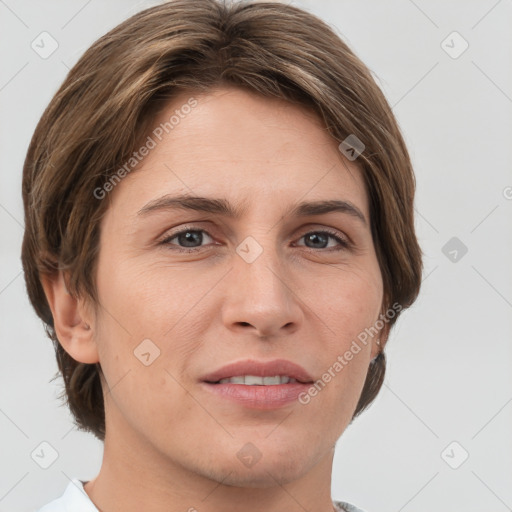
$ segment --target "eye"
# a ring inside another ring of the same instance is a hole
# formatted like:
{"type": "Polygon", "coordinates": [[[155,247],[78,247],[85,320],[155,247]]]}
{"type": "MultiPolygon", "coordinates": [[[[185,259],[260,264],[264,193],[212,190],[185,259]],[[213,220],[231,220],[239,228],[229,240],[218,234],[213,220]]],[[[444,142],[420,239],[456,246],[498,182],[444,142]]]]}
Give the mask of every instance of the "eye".
{"type": "Polygon", "coordinates": [[[180,247],[186,252],[191,252],[201,247],[201,243],[204,238],[203,233],[211,239],[211,236],[204,230],[200,229],[196,229],[186,228],[165,238],[161,242],[162,245],[178,245],[171,242],[176,239],[180,247]]]}
{"type": "MultiPolygon", "coordinates": [[[[208,238],[213,239],[205,230],[201,229],[186,228],[165,238],[159,244],[164,245],[177,246],[176,250],[184,252],[193,252],[203,247],[204,235],[208,238]]],[[[305,240],[305,246],[311,249],[324,249],[341,250],[350,248],[350,242],[340,236],[337,232],[326,230],[321,230],[317,231],[311,231],[307,233],[300,238],[305,240]],[[329,245],[330,240],[334,240],[334,244],[329,245]]]]}
{"type": "Polygon", "coordinates": [[[312,231],[307,233],[300,238],[305,238],[305,244],[308,248],[317,249],[330,249],[339,250],[349,248],[350,244],[347,240],[340,237],[336,232],[332,232],[328,230],[322,230],[320,231],[312,231]],[[334,240],[341,248],[336,249],[331,245],[329,248],[329,239],[334,240]]]}

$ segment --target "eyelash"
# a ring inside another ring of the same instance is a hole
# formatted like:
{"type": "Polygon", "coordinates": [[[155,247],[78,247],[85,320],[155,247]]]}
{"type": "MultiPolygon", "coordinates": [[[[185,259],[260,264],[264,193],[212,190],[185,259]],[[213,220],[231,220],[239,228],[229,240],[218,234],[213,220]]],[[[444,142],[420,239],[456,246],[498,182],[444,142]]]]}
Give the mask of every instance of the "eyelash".
{"type": "MultiPolygon", "coordinates": [[[[324,252],[334,250],[334,251],[350,249],[352,245],[348,240],[342,238],[334,231],[325,228],[321,230],[315,230],[309,231],[300,237],[300,239],[311,233],[328,235],[336,240],[341,246],[341,248],[324,248],[318,249],[302,246],[309,250],[315,251],[319,250],[324,252]]],[[[191,227],[187,227],[177,232],[172,234],[164,238],[159,244],[160,245],[171,246],[176,244],[170,244],[170,241],[182,234],[189,232],[202,232],[213,238],[207,230],[191,227]]],[[[181,247],[176,245],[173,249],[183,253],[193,253],[204,248],[205,246],[190,248],[181,247]]]]}

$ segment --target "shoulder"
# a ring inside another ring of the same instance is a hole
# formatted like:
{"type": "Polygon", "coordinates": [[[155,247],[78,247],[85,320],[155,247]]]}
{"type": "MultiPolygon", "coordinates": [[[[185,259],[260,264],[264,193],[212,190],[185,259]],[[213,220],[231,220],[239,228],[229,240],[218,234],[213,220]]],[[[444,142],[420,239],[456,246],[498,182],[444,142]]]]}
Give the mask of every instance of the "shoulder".
{"type": "Polygon", "coordinates": [[[83,483],[79,480],[75,478],[69,483],[64,492],[60,497],[50,502],[37,510],[36,512],[98,512],[97,509],[89,498],[83,487],[83,483]]]}
{"type": "Polygon", "coordinates": [[[338,501],[334,501],[334,504],[337,508],[339,512],[365,512],[364,510],[357,507],[349,503],[345,502],[338,501]]]}

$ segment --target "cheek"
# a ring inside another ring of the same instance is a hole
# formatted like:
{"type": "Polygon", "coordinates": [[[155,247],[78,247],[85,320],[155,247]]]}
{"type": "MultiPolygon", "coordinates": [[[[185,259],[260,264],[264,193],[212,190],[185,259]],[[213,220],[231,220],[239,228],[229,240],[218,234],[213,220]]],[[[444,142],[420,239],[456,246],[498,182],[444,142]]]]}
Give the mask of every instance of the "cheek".
{"type": "Polygon", "coordinates": [[[321,382],[318,386],[321,390],[325,384],[326,389],[318,392],[322,397],[316,405],[326,408],[334,408],[341,413],[339,419],[351,417],[363,388],[369,366],[371,355],[371,336],[367,334],[379,317],[382,298],[382,283],[380,271],[377,265],[361,265],[361,266],[341,269],[331,276],[331,280],[326,280],[325,294],[318,293],[313,301],[314,309],[326,327],[326,335],[323,349],[321,382]]]}
{"type": "Polygon", "coordinates": [[[382,302],[383,289],[381,275],[378,266],[372,265],[361,266],[349,268],[341,268],[328,279],[324,281],[323,293],[316,293],[313,302],[319,315],[335,333],[339,334],[339,338],[345,341],[354,339],[364,329],[374,324],[378,318],[382,302]]]}
{"type": "Polygon", "coordinates": [[[154,385],[159,376],[166,381],[165,386],[173,386],[173,381],[169,375],[161,372],[163,368],[171,369],[176,378],[182,378],[183,365],[200,346],[204,330],[211,324],[213,311],[208,309],[208,300],[202,300],[220,278],[213,272],[193,272],[183,266],[164,264],[160,262],[142,266],[135,261],[118,261],[117,265],[110,264],[115,258],[105,261],[101,271],[98,275],[98,292],[102,306],[98,327],[98,337],[104,371],[109,381],[115,383],[129,371],[143,382],[154,385]],[[144,357],[155,362],[144,371],[143,362],[136,357],[144,357]],[[141,355],[149,352],[149,356],[141,355]]]}
{"type": "Polygon", "coordinates": [[[112,389],[106,398],[114,407],[109,407],[112,415],[119,411],[143,431],[148,417],[154,425],[171,424],[174,420],[168,411],[187,406],[186,393],[176,380],[181,380],[180,363],[193,349],[189,340],[198,338],[180,329],[190,328],[186,314],[198,300],[196,296],[201,291],[194,288],[190,293],[180,293],[181,286],[187,284],[178,270],[162,272],[150,267],[142,269],[132,262],[120,261],[114,265],[115,258],[105,259],[98,275],[98,293],[101,303],[97,326],[97,338],[100,349],[100,360],[107,383],[107,389],[112,389]],[[172,338],[172,344],[165,344],[162,340],[172,338]]]}
{"type": "Polygon", "coordinates": [[[98,276],[98,292],[106,309],[110,307],[113,316],[133,337],[149,335],[148,329],[156,336],[161,336],[169,329],[198,301],[198,297],[204,294],[201,285],[204,281],[196,279],[193,286],[189,285],[191,276],[184,268],[180,268],[173,265],[155,264],[139,264],[136,259],[132,261],[122,261],[116,265],[111,264],[116,259],[112,258],[108,261],[104,261],[102,269],[98,276]]]}

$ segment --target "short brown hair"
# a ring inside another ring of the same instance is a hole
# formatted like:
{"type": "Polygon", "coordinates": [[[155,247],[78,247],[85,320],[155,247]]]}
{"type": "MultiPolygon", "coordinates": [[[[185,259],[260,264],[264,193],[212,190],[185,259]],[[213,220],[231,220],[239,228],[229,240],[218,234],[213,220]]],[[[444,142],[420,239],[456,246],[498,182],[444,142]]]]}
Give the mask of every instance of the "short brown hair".
{"type": "MultiPolygon", "coordinates": [[[[87,364],[75,361],[63,348],[56,337],[51,311],[41,284],[41,275],[67,270],[69,292],[76,296],[83,295],[97,301],[95,280],[100,221],[110,203],[94,198],[92,191],[105,184],[134,151],[160,107],[182,89],[204,92],[223,85],[235,86],[269,97],[276,97],[313,110],[323,122],[328,132],[338,144],[351,135],[364,143],[364,150],[357,160],[362,170],[369,198],[371,230],[384,284],[384,311],[398,303],[401,309],[388,321],[391,328],[401,311],[411,305],[419,293],[422,269],[421,252],[414,232],[413,205],[415,182],[411,162],[397,123],[385,98],[366,67],[329,26],[315,16],[296,7],[276,2],[244,2],[223,4],[216,0],[175,0],[142,11],[123,22],[94,43],[71,70],[39,121],[28,149],[23,171],[23,196],[26,226],[22,250],[22,259],[29,298],[54,344],[59,370],[63,377],[68,405],[79,429],[93,432],[102,441],[105,435],[105,415],[99,363],[87,364]]],[[[382,351],[370,365],[362,393],[354,414],[353,419],[373,401],[382,386],[386,365],[385,355],[382,351]]]]}

